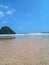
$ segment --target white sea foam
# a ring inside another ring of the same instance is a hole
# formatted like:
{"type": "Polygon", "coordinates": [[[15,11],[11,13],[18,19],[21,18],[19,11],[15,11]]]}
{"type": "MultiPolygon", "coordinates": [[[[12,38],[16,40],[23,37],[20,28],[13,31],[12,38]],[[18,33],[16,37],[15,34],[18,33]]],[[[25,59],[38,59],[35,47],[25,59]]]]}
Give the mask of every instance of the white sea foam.
{"type": "Polygon", "coordinates": [[[49,33],[29,33],[27,34],[1,34],[0,37],[3,36],[14,36],[12,37],[17,36],[29,35],[49,35],[49,33]]]}
{"type": "Polygon", "coordinates": [[[27,34],[15,34],[18,35],[49,35],[49,33],[29,33],[27,34]]]}
{"type": "Polygon", "coordinates": [[[49,35],[49,33],[30,33],[27,35],[49,35]]]}
{"type": "Polygon", "coordinates": [[[27,34],[8,34],[0,35],[0,39],[5,38],[19,38],[17,39],[22,38],[22,39],[25,38],[32,38],[36,36],[37,37],[41,36],[39,37],[43,36],[41,37],[45,36],[43,37],[47,36],[45,37],[49,36],[49,33],[29,33],[27,34]]]}

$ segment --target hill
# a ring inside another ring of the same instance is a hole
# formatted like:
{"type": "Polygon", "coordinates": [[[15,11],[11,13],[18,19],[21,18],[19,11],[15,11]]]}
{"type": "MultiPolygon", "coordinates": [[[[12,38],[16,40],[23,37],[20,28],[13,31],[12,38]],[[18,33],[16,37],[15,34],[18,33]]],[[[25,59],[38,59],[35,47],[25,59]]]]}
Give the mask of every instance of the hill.
{"type": "Polygon", "coordinates": [[[0,30],[0,34],[16,34],[10,27],[6,26],[2,27],[0,30]]]}

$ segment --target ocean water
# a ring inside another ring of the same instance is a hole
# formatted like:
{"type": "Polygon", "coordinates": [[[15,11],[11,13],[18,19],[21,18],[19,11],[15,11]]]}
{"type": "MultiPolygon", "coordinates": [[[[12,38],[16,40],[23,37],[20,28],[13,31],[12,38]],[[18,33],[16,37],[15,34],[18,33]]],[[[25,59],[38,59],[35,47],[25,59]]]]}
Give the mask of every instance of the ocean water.
{"type": "Polygon", "coordinates": [[[45,39],[48,39],[49,37],[49,35],[26,35],[22,36],[16,36],[17,41],[19,39],[43,39],[41,38],[45,39]]]}
{"type": "Polygon", "coordinates": [[[12,34],[6,35],[8,34],[4,35],[0,35],[0,41],[2,39],[9,40],[16,39],[16,40],[27,39],[43,39],[41,38],[45,39],[49,39],[49,34],[12,34]],[[11,39],[10,38],[11,36],[11,39]]]}

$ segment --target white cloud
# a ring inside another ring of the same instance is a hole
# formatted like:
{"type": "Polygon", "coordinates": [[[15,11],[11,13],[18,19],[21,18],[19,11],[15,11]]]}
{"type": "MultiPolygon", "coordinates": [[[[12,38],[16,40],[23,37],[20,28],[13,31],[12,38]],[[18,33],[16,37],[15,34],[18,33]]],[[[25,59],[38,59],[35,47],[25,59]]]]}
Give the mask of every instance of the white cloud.
{"type": "Polygon", "coordinates": [[[8,10],[7,12],[6,10],[6,14],[12,15],[13,13],[13,11],[12,10],[8,10]]]}
{"type": "Polygon", "coordinates": [[[10,8],[6,5],[4,5],[0,4],[0,7],[4,9],[3,10],[5,9],[5,14],[4,13],[4,11],[0,11],[0,17],[6,16],[5,15],[6,14],[7,15],[11,15],[17,11],[13,8],[12,8],[8,9],[10,8]],[[6,11],[6,9],[7,9],[7,10],[6,11]]]}
{"type": "Polygon", "coordinates": [[[8,6],[4,6],[5,9],[8,9],[8,6]]]}
{"type": "Polygon", "coordinates": [[[0,17],[4,17],[5,16],[3,11],[0,11],[0,17]]]}
{"type": "Polygon", "coordinates": [[[8,7],[9,6],[5,5],[0,4],[0,7],[3,8],[8,9],[8,7]]]}
{"type": "Polygon", "coordinates": [[[3,24],[7,23],[7,21],[2,21],[3,24]]]}
{"type": "Polygon", "coordinates": [[[1,5],[0,3],[0,7],[3,7],[2,3],[1,5]]]}

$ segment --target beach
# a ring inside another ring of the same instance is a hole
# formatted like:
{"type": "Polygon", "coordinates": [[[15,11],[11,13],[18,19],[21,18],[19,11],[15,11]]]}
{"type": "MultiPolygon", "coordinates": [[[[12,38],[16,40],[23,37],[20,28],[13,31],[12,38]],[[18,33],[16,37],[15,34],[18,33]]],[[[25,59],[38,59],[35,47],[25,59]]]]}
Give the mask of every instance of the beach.
{"type": "Polygon", "coordinates": [[[24,37],[21,36],[19,37],[17,39],[17,37],[14,39],[0,39],[0,65],[49,65],[49,37],[48,36],[44,37],[45,36],[41,37],[43,36],[22,36],[24,37]]]}

